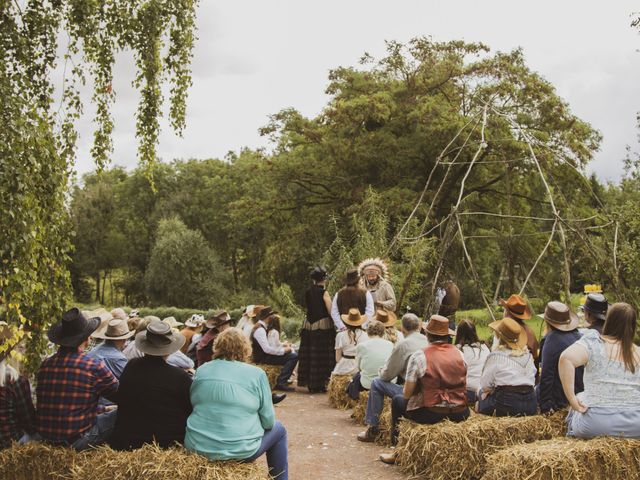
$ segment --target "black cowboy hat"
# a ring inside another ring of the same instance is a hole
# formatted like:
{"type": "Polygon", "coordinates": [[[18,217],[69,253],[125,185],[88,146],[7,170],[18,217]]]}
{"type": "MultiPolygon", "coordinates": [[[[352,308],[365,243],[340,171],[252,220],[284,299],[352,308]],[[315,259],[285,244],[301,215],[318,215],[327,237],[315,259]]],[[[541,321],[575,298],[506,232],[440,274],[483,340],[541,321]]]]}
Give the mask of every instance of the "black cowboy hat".
{"type": "Polygon", "coordinates": [[[588,294],[584,305],[583,310],[587,311],[592,315],[597,318],[601,320],[605,320],[609,305],[607,299],[603,294],[599,293],[592,293],[588,294]]]}
{"type": "Polygon", "coordinates": [[[320,266],[316,266],[310,273],[311,280],[312,279],[316,281],[321,281],[327,278],[327,273],[326,269],[320,266]]]}
{"type": "Polygon", "coordinates": [[[360,279],[360,277],[357,269],[355,268],[350,268],[346,273],[344,283],[347,285],[355,285],[359,283],[360,279]]]}
{"type": "Polygon", "coordinates": [[[265,306],[265,307],[261,309],[257,315],[258,319],[260,320],[264,320],[270,316],[275,314],[279,312],[273,311],[271,306],[265,306]]]}
{"type": "Polygon", "coordinates": [[[64,313],[60,322],[51,326],[47,334],[50,341],[60,346],[77,347],[93,333],[97,329],[100,324],[100,317],[86,318],[78,308],[73,308],[64,313]]]}

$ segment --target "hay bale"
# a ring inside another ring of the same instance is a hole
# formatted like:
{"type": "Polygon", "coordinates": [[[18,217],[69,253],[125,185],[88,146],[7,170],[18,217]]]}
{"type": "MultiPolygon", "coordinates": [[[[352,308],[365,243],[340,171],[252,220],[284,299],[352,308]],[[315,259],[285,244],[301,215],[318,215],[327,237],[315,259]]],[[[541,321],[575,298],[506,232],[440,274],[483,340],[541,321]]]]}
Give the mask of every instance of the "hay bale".
{"type": "Polygon", "coordinates": [[[353,377],[350,375],[331,375],[327,390],[328,391],[329,405],[334,408],[345,410],[354,407],[357,402],[353,400],[347,395],[345,389],[353,377]]]}
{"type": "MultiPolygon", "coordinates": [[[[389,446],[391,442],[390,436],[391,430],[391,398],[385,398],[383,410],[379,418],[379,423],[380,433],[376,440],[377,443],[384,446],[389,446]]],[[[360,395],[358,402],[354,405],[352,417],[357,424],[365,425],[366,408],[369,395],[369,391],[362,391],[360,395]]]]}
{"type": "Polygon", "coordinates": [[[112,480],[185,480],[189,479],[214,480],[266,480],[271,479],[263,463],[211,462],[205,457],[188,452],[182,448],[162,449],[155,445],[147,445],[140,449],[128,452],[115,451],[105,446],[79,453],[70,448],[54,447],[38,443],[30,443],[26,445],[14,445],[10,448],[0,451],[0,480],[112,480]]]}
{"type": "Polygon", "coordinates": [[[511,480],[527,478],[529,480],[550,480],[554,479],[571,480],[589,480],[593,479],[624,480],[640,478],[640,440],[602,437],[590,440],[582,440],[567,438],[560,438],[513,446],[490,455],[487,459],[487,470],[481,480],[511,480]]]}
{"type": "Polygon", "coordinates": [[[189,480],[193,479],[208,480],[266,480],[270,478],[264,465],[255,462],[249,463],[241,463],[229,461],[221,462],[213,462],[202,456],[188,452],[184,449],[179,447],[164,450],[156,445],[146,445],[139,449],[131,451],[115,451],[107,446],[102,446],[83,454],[83,459],[74,466],[73,479],[108,480],[189,480]]]}
{"type": "Polygon", "coordinates": [[[399,463],[403,471],[413,476],[440,480],[457,478],[472,479],[479,479],[486,470],[486,457],[503,448],[522,443],[529,443],[565,435],[564,412],[559,412],[551,416],[505,417],[498,418],[481,415],[474,415],[464,422],[456,423],[447,421],[434,425],[420,425],[402,419],[398,447],[399,463]]]}
{"type": "Polygon", "coordinates": [[[266,373],[270,386],[272,390],[275,388],[278,376],[280,375],[282,369],[281,365],[257,364],[253,364],[262,369],[266,373]]]}
{"type": "Polygon", "coordinates": [[[5,480],[59,480],[71,478],[71,472],[78,458],[78,453],[69,448],[54,447],[44,444],[32,442],[24,445],[13,444],[10,448],[0,450],[0,479],[5,480]]]}

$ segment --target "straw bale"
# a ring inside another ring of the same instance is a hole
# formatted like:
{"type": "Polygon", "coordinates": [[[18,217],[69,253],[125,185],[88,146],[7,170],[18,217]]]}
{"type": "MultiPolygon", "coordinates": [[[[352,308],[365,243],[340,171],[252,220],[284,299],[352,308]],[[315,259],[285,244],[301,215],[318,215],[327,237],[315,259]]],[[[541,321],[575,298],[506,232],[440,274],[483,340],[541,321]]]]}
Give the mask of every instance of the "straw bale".
{"type": "Polygon", "coordinates": [[[78,455],[73,449],[67,448],[55,447],[33,442],[23,445],[14,444],[9,448],[0,450],[0,480],[60,480],[69,478],[74,465],[77,460],[78,455]]]}
{"type": "Polygon", "coordinates": [[[420,425],[402,419],[398,447],[399,463],[404,472],[417,477],[438,480],[463,478],[468,479],[479,479],[483,474],[486,467],[486,457],[503,448],[522,443],[528,443],[563,436],[565,432],[564,419],[566,412],[559,412],[551,416],[509,417],[492,417],[481,415],[473,415],[467,421],[459,423],[445,421],[435,425],[420,425]]]}
{"type": "Polygon", "coordinates": [[[278,376],[280,375],[282,369],[281,365],[257,364],[254,365],[265,371],[271,388],[272,390],[275,388],[278,376]]]}
{"type": "Polygon", "coordinates": [[[328,391],[329,405],[334,408],[345,410],[354,407],[357,402],[351,399],[347,394],[345,390],[352,378],[352,375],[331,375],[327,390],[328,391]]]}
{"type": "Polygon", "coordinates": [[[69,448],[53,447],[38,443],[30,443],[26,445],[14,445],[10,448],[0,451],[0,480],[193,480],[270,480],[266,467],[262,463],[212,462],[206,458],[186,451],[182,448],[162,449],[155,445],[147,445],[140,449],[128,452],[115,451],[105,446],[79,453],[69,448]]]}
{"type": "Polygon", "coordinates": [[[575,480],[605,479],[610,480],[640,479],[640,440],[601,437],[590,440],[583,440],[568,438],[560,438],[513,446],[494,453],[487,458],[487,470],[481,480],[521,480],[525,478],[529,480],[550,480],[554,479],[575,480]]]}

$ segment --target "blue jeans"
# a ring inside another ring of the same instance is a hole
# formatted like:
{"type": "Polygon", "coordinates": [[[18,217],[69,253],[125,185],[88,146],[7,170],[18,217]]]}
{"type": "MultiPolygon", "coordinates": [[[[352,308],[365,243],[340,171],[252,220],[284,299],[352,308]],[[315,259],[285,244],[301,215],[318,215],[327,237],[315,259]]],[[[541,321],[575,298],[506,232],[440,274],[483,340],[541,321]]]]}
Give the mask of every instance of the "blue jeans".
{"type": "Polygon", "coordinates": [[[508,416],[529,416],[537,414],[537,403],[535,391],[534,392],[533,387],[529,393],[522,393],[504,390],[499,389],[483,400],[479,400],[478,405],[478,413],[489,415],[495,415],[499,417],[508,416]]]}
{"type": "Polygon", "coordinates": [[[392,398],[397,395],[402,394],[403,388],[402,386],[386,381],[384,381],[379,378],[375,378],[372,382],[367,403],[365,421],[366,424],[373,427],[378,427],[379,423],[379,417],[383,409],[385,396],[392,398]]]}
{"type": "Polygon", "coordinates": [[[298,354],[295,352],[290,352],[281,356],[273,355],[267,355],[261,363],[273,365],[282,365],[282,370],[276,382],[277,387],[286,385],[289,378],[292,374],[298,362],[298,354]]]}
{"type": "Polygon", "coordinates": [[[244,460],[246,462],[250,462],[255,460],[266,452],[269,469],[269,473],[275,480],[288,480],[288,459],[287,432],[283,425],[277,420],[271,430],[265,430],[261,444],[257,452],[251,457],[244,460]]]}
{"type": "Polygon", "coordinates": [[[96,424],[71,445],[74,449],[79,451],[84,450],[92,446],[97,446],[106,443],[111,435],[114,428],[117,416],[117,409],[109,412],[104,413],[97,416],[96,424]]]}

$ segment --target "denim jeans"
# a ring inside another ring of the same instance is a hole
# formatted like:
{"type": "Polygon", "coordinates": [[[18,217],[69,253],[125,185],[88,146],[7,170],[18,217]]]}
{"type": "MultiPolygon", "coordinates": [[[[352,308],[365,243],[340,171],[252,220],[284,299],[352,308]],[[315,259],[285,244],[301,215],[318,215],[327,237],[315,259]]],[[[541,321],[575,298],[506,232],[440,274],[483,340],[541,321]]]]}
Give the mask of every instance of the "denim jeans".
{"type": "Polygon", "coordinates": [[[402,417],[407,418],[419,424],[435,424],[440,422],[446,418],[453,422],[460,422],[465,420],[470,416],[470,411],[467,407],[464,411],[455,413],[439,413],[433,412],[425,408],[421,408],[414,410],[406,411],[408,400],[407,401],[401,393],[393,397],[392,402],[392,419],[391,442],[394,447],[397,443],[399,421],[402,417]]]}
{"type": "Polygon", "coordinates": [[[282,365],[282,370],[276,382],[277,387],[286,385],[296,366],[298,361],[298,354],[295,352],[290,352],[281,356],[273,355],[267,355],[261,363],[273,365],[282,365]]]}
{"type": "Polygon", "coordinates": [[[478,413],[489,415],[495,415],[499,417],[506,416],[527,416],[536,415],[537,411],[537,403],[535,391],[534,392],[533,387],[529,393],[523,393],[504,390],[498,390],[483,400],[479,400],[478,405],[478,413]]]}
{"type": "Polygon", "coordinates": [[[269,474],[276,480],[288,480],[288,459],[287,432],[283,425],[277,420],[272,429],[265,431],[261,444],[257,452],[251,457],[243,461],[250,462],[255,460],[266,452],[269,470],[269,474]]]}
{"type": "Polygon", "coordinates": [[[374,427],[378,427],[379,423],[379,417],[383,409],[385,396],[392,398],[402,393],[403,387],[387,381],[384,381],[379,378],[375,378],[372,382],[369,394],[366,410],[365,423],[370,426],[374,427]]]}
{"type": "Polygon", "coordinates": [[[104,413],[97,416],[96,424],[71,445],[74,449],[79,451],[84,450],[92,446],[97,446],[106,443],[111,435],[114,428],[117,416],[117,410],[104,413]]]}

